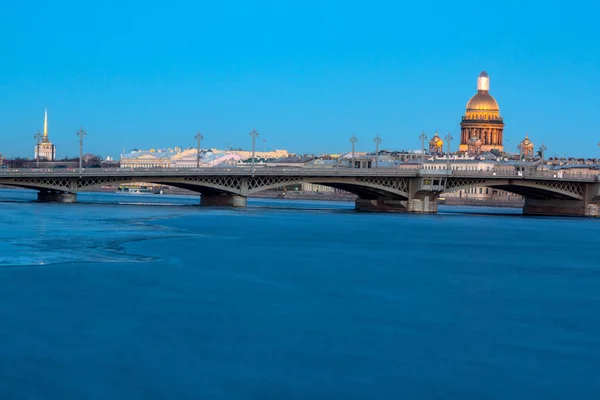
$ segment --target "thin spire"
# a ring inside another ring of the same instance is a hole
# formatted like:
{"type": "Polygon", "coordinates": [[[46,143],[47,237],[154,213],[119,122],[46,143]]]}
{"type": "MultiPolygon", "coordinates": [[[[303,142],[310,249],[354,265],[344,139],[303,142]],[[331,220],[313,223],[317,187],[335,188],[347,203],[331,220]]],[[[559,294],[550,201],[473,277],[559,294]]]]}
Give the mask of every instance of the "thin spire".
{"type": "Polygon", "coordinates": [[[48,119],[47,106],[45,109],[44,126],[43,136],[44,140],[47,140],[48,138],[48,119]]]}

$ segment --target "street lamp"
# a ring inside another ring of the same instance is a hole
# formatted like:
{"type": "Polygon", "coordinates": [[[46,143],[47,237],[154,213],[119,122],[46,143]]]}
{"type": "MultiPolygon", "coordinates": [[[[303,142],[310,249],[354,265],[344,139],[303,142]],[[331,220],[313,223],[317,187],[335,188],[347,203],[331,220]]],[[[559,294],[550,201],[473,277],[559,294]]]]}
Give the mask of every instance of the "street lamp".
{"type": "Polygon", "coordinates": [[[518,169],[522,173],[524,168],[523,157],[523,150],[524,150],[522,141],[518,145],[519,152],[518,169]]]}
{"type": "Polygon", "coordinates": [[[200,131],[197,131],[197,134],[195,135],[195,139],[197,139],[197,163],[196,168],[199,168],[200,162],[200,154],[201,140],[204,139],[204,138],[200,131]]]}
{"type": "Polygon", "coordinates": [[[252,139],[252,175],[254,175],[255,169],[255,145],[256,137],[260,136],[259,135],[258,132],[254,129],[250,132],[250,136],[252,139]]]}
{"type": "MultiPolygon", "coordinates": [[[[358,140],[354,134],[351,136],[350,141],[352,145],[352,149],[351,158],[352,168],[355,168],[355,164],[354,160],[355,156],[355,144],[358,140]]],[[[599,145],[600,147],[600,144],[599,145]]]]}
{"type": "Polygon", "coordinates": [[[542,170],[543,172],[544,162],[544,154],[547,149],[547,147],[543,144],[542,144],[539,149],[540,154],[541,156],[541,160],[542,170]]]}
{"type": "Polygon", "coordinates": [[[424,156],[425,140],[427,140],[427,136],[425,134],[423,130],[421,134],[419,137],[419,138],[421,141],[421,146],[422,144],[421,151],[421,168],[423,168],[424,162],[424,156]]]}
{"type": "Polygon", "coordinates": [[[38,130],[34,136],[34,139],[36,139],[36,155],[36,166],[39,167],[39,149],[40,139],[42,138],[42,134],[38,130]]]}
{"type": "Polygon", "coordinates": [[[450,159],[451,145],[451,141],[454,139],[449,131],[445,138],[447,143],[447,169],[449,172],[450,168],[450,159]]]}
{"type": "Polygon", "coordinates": [[[379,145],[382,141],[378,134],[374,140],[374,141],[376,145],[376,153],[375,164],[376,162],[375,168],[378,168],[379,150],[379,145]]]}
{"type": "Polygon", "coordinates": [[[86,137],[86,133],[83,129],[83,127],[82,126],[78,132],[76,133],[79,138],[79,171],[80,175],[82,172],[82,154],[83,142],[85,135],[86,137]]]}

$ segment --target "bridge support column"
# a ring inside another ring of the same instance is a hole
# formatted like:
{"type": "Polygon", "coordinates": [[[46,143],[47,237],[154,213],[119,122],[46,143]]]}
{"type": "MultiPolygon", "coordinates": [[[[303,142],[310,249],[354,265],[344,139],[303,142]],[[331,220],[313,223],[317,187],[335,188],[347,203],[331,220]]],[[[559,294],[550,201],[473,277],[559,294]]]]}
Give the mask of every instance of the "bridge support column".
{"type": "Polygon", "coordinates": [[[589,203],[583,200],[542,200],[525,198],[525,203],[523,209],[523,214],[526,215],[553,216],[578,216],[599,217],[599,209],[598,204],[589,203]]]}
{"type": "Polygon", "coordinates": [[[224,194],[220,194],[212,195],[202,194],[200,204],[204,206],[218,206],[235,207],[239,207],[243,208],[247,206],[247,197],[239,195],[224,194]]]}
{"type": "Polygon", "coordinates": [[[397,199],[393,198],[383,197],[379,197],[375,199],[368,199],[359,197],[355,201],[355,210],[362,211],[369,211],[392,212],[406,212],[407,210],[406,205],[407,201],[400,198],[397,199]]]}
{"type": "Polygon", "coordinates": [[[424,195],[421,197],[415,197],[408,201],[408,212],[415,213],[437,213],[438,209],[437,195],[424,195]]]}
{"type": "Polygon", "coordinates": [[[52,191],[38,191],[37,202],[48,202],[71,203],[75,203],[77,198],[77,194],[75,193],[58,192],[52,191]]]}
{"type": "Polygon", "coordinates": [[[439,194],[445,190],[446,179],[443,175],[439,177],[414,178],[410,180],[409,191],[409,198],[407,204],[407,208],[409,213],[434,214],[438,212],[438,200],[439,194]]]}

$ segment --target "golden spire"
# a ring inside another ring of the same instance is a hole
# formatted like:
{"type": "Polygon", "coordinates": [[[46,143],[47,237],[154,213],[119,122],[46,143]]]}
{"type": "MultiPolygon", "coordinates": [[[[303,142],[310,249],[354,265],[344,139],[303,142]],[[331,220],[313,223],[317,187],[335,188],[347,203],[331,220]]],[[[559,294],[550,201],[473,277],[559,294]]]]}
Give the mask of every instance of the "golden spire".
{"type": "Polygon", "coordinates": [[[48,121],[47,106],[45,109],[44,126],[43,136],[44,140],[47,140],[48,138],[48,121]]]}

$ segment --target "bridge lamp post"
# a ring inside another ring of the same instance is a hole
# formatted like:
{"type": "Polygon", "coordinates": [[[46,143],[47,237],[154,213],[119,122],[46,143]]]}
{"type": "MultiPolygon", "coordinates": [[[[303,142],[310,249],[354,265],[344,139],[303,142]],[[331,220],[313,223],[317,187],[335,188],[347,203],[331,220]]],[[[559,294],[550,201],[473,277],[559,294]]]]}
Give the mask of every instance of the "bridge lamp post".
{"type": "Polygon", "coordinates": [[[421,168],[423,168],[424,162],[424,156],[425,140],[427,140],[427,136],[425,134],[423,130],[421,134],[419,137],[419,138],[421,141],[421,168]]]}
{"type": "Polygon", "coordinates": [[[539,149],[539,150],[541,156],[541,160],[542,170],[543,172],[544,164],[544,154],[547,149],[547,147],[543,144],[542,144],[539,149]]]}
{"type": "Polygon", "coordinates": [[[519,151],[519,159],[518,163],[519,169],[522,173],[523,169],[523,147],[522,143],[519,143],[518,147],[519,151]]]}
{"type": "Polygon", "coordinates": [[[34,136],[34,139],[36,139],[36,166],[39,167],[39,149],[40,139],[42,138],[42,134],[38,130],[34,136]]]}
{"type": "MultiPolygon", "coordinates": [[[[355,156],[355,142],[356,144],[358,140],[354,134],[353,134],[350,139],[351,145],[352,146],[351,159],[352,168],[355,168],[355,160],[354,162],[355,156]]],[[[600,147],[600,144],[599,145],[600,147]]]]}
{"type": "Polygon", "coordinates": [[[450,159],[451,145],[451,141],[454,139],[449,131],[445,138],[447,143],[447,169],[449,172],[450,168],[450,159]]]}
{"type": "Polygon", "coordinates": [[[200,131],[199,130],[195,136],[195,139],[197,139],[197,159],[196,168],[199,168],[200,162],[200,156],[201,140],[204,139],[204,138],[200,131]]]}
{"type": "Polygon", "coordinates": [[[88,134],[83,130],[82,126],[78,132],[76,133],[79,138],[79,169],[80,175],[82,172],[82,155],[83,143],[84,137],[88,134]]]}
{"type": "Polygon", "coordinates": [[[374,140],[374,141],[376,145],[376,153],[375,164],[376,162],[375,168],[378,168],[379,150],[379,145],[382,141],[378,134],[374,140]]]}
{"type": "Polygon", "coordinates": [[[254,175],[255,169],[255,145],[256,139],[259,135],[257,131],[254,129],[250,132],[250,136],[252,139],[252,175],[254,175]]]}

